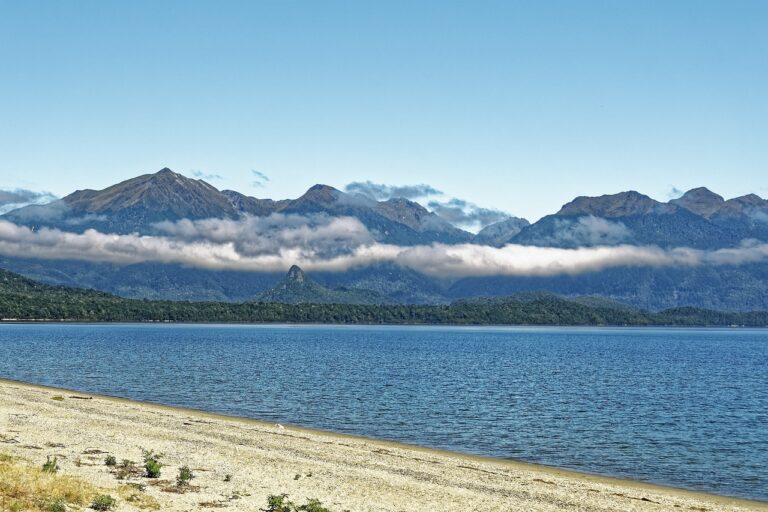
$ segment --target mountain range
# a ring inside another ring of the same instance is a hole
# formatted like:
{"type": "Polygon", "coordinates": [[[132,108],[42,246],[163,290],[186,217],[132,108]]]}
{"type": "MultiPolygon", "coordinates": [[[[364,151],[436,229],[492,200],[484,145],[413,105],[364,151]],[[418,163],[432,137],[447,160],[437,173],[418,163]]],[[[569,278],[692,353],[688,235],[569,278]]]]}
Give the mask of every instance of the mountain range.
{"type": "MultiPolygon", "coordinates": [[[[401,247],[471,244],[479,246],[503,247],[509,244],[567,249],[592,247],[633,246],[667,249],[682,247],[710,251],[735,248],[744,244],[768,242],[768,201],[752,194],[727,200],[705,188],[696,188],[669,202],[661,202],[635,191],[593,197],[579,196],[556,212],[533,223],[513,217],[485,227],[477,235],[461,229],[416,202],[402,198],[378,201],[364,195],[347,193],[318,183],[297,199],[257,199],[232,190],[219,190],[203,180],[190,179],[167,168],[155,173],[142,175],[101,190],[81,190],[48,204],[27,206],[8,212],[0,218],[36,232],[45,227],[78,234],[92,229],[102,233],[152,235],[166,235],[169,223],[215,219],[237,221],[241,219],[304,218],[312,228],[338,218],[355,218],[372,242],[401,247]]],[[[316,270],[310,274],[320,296],[340,302],[367,303],[447,303],[462,298],[507,295],[523,291],[544,290],[566,296],[595,295],[651,310],[683,306],[691,306],[727,310],[768,309],[768,264],[752,260],[736,265],[704,266],[621,266],[591,271],[545,275],[493,275],[456,277],[425,274],[393,262],[373,260],[367,264],[352,266],[344,271],[316,270]]],[[[33,254],[0,254],[0,266],[47,283],[96,289],[132,298],[238,301],[258,299],[290,302],[274,288],[284,282],[285,270],[221,270],[191,266],[176,262],[123,263],[69,259],[42,259],[33,254]]],[[[322,248],[332,252],[343,249],[346,242],[335,233],[322,248]]],[[[248,243],[261,243],[260,235],[248,243]]]]}

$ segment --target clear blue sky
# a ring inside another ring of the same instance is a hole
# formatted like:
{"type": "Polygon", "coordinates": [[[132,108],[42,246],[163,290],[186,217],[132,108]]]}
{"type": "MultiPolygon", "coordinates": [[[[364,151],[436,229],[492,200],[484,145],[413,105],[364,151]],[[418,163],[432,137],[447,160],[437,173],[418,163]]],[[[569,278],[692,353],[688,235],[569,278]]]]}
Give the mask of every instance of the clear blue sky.
{"type": "Polygon", "coordinates": [[[189,175],[195,170],[224,177],[211,183],[262,197],[295,197],[318,181],[340,187],[351,181],[368,180],[390,184],[426,183],[457,197],[535,219],[580,194],[594,195],[634,189],[665,200],[670,190],[704,185],[729,197],[754,191],[768,197],[768,1],[761,1],[402,1],[251,1],[243,2],[145,1],[0,1],[0,188],[22,187],[64,194],[78,188],[97,188],[166,166],[189,175]],[[252,188],[251,168],[271,177],[264,188],[252,188]]]}

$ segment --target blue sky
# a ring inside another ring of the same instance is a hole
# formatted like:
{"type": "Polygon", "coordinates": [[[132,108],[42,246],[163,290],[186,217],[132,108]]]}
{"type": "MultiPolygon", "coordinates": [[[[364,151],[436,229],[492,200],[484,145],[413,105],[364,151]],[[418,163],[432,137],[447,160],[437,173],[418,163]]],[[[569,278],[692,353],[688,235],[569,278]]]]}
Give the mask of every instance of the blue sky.
{"type": "Polygon", "coordinates": [[[79,188],[98,188],[167,166],[190,176],[195,171],[223,177],[211,183],[261,197],[296,197],[315,182],[338,186],[366,180],[393,185],[425,183],[454,196],[535,220],[577,195],[593,195],[635,189],[664,200],[672,188],[685,189],[705,185],[728,197],[754,192],[768,195],[768,1],[553,1],[547,2],[431,1],[55,2],[0,0],[0,188],[21,187],[63,195],[79,188]],[[253,169],[270,177],[261,187],[253,187],[253,169]]]}

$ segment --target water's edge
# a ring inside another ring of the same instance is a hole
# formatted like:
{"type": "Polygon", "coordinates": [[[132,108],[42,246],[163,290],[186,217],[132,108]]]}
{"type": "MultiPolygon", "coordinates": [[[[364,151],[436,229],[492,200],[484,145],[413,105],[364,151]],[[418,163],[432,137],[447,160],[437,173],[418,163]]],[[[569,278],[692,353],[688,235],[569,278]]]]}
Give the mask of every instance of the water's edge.
{"type": "MultiPolygon", "coordinates": [[[[338,439],[348,439],[362,441],[384,447],[394,447],[406,450],[416,451],[460,458],[470,461],[488,462],[512,467],[512,468],[592,482],[611,484],[669,494],[705,498],[721,504],[757,508],[761,510],[768,510],[768,501],[753,500],[689,489],[580,471],[519,460],[472,454],[368,437],[364,436],[319,429],[285,423],[293,430],[338,439]]],[[[84,389],[78,389],[55,387],[0,377],[0,385],[14,386],[53,393],[82,393],[98,399],[139,407],[178,412],[209,418],[268,427],[273,427],[274,423],[260,419],[222,414],[205,410],[178,406],[117,396],[94,393],[84,389]]]]}
{"type": "Polygon", "coordinates": [[[768,326],[694,324],[690,325],[658,324],[635,325],[631,324],[517,324],[499,324],[487,323],[483,324],[425,323],[324,323],[302,322],[294,323],[284,322],[212,321],[96,321],[36,319],[26,319],[20,320],[0,318],[0,325],[81,325],[85,326],[112,325],[138,325],[157,326],[168,325],[185,326],[253,326],[276,327],[284,326],[289,327],[334,327],[338,328],[351,327],[415,327],[436,328],[440,327],[451,328],[530,328],[606,329],[634,329],[705,330],[768,330],[768,326]]]}

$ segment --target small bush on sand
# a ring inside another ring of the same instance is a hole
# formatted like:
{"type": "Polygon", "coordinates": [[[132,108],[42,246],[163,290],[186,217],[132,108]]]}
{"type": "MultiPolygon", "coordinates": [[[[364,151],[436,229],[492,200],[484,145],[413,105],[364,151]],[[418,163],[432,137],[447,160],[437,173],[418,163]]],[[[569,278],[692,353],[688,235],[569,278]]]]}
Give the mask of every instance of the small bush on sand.
{"type": "Polygon", "coordinates": [[[272,495],[268,496],[267,501],[267,508],[262,510],[264,512],[293,512],[295,509],[295,505],[287,499],[289,495],[285,494],[280,495],[272,495]]]}
{"type": "Polygon", "coordinates": [[[195,477],[193,473],[188,466],[184,466],[179,469],[179,471],[176,482],[177,482],[177,486],[182,487],[188,486],[193,478],[195,477]]]}
{"type": "Polygon", "coordinates": [[[132,461],[127,459],[123,459],[115,468],[115,475],[118,480],[124,480],[124,479],[136,476],[141,476],[143,473],[140,468],[137,467],[136,463],[132,461]]]}
{"type": "Polygon", "coordinates": [[[108,455],[105,459],[105,465],[110,467],[114,467],[118,464],[117,463],[116,457],[112,455],[108,455]]]}
{"type": "Polygon", "coordinates": [[[100,495],[95,497],[90,507],[91,508],[98,511],[108,511],[113,509],[116,504],[116,500],[112,497],[108,495],[100,495]]]}
{"type": "Polygon", "coordinates": [[[307,504],[298,507],[297,511],[310,512],[330,512],[330,510],[322,506],[322,503],[318,500],[309,498],[307,504]]]}
{"type": "Polygon", "coordinates": [[[142,450],[144,463],[145,464],[146,476],[149,478],[159,478],[161,475],[161,469],[163,465],[160,460],[164,455],[155,453],[151,450],[142,450]]]}
{"type": "Polygon", "coordinates": [[[272,495],[267,498],[267,508],[262,510],[265,512],[330,512],[330,510],[322,506],[322,504],[319,500],[309,498],[307,503],[303,505],[298,505],[288,500],[288,494],[282,494],[280,495],[272,495]]]}
{"type": "Polygon", "coordinates": [[[49,455],[46,460],[42,467],[43,472],[52,474],[58,472],[59,468],[60,469],[57,463],[57,459],[55,456],[52,460],[49,455]]]}
{"type": "Polygon", "coordinates": [[[226,482],[231,482],[232,480],[232,475],[230,474],[226,474],[223,481],[226,482]]]}
{"type": "Polygon", "coordinates": [[[47,512],[67,512],[68,510],[67,506],[65,501],[61,499],[53,499],[46,501],[43,505],[43,509],[47,512]]]}

